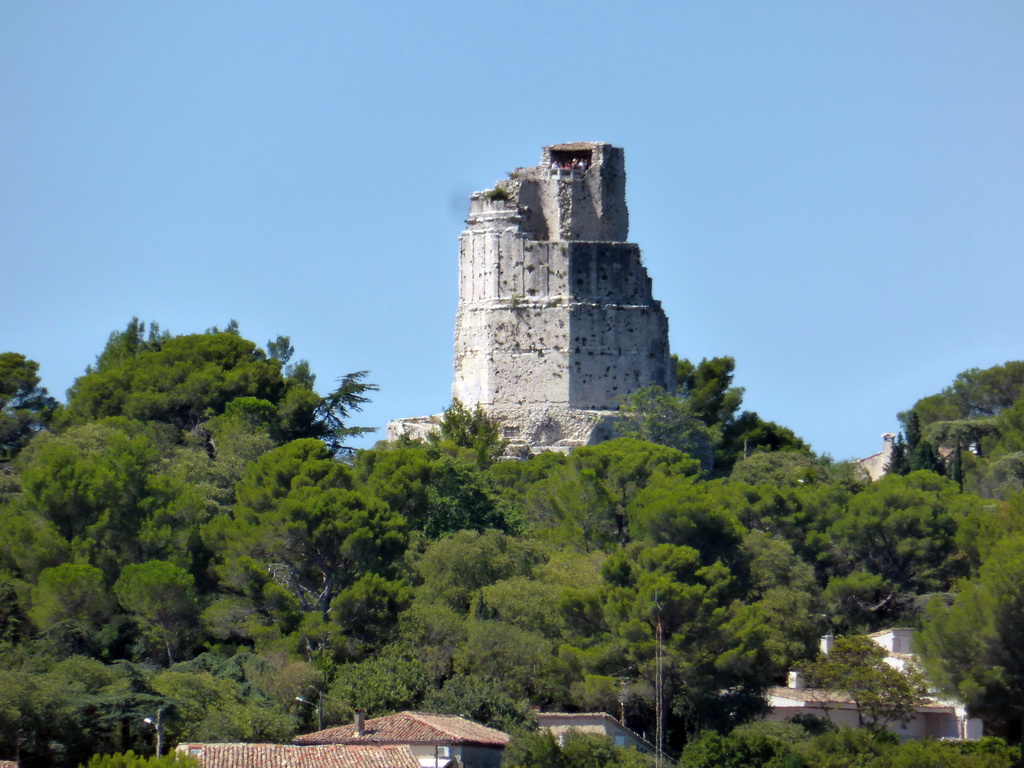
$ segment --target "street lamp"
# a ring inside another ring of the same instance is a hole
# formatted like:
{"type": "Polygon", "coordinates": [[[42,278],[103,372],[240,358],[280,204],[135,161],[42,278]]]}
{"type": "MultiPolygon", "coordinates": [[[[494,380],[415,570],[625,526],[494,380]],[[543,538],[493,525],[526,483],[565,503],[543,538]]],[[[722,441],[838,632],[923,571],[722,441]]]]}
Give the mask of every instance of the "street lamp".
{"type": "Polygon", "coordinates": [[[627,702],[628,696],[627,686],[628,682],[627,678],[619,678],[620,687],[617,697],[618,702],[620,706],[620,722],[624,727],[626,722],[625,717],[625,703],[627,702]]]}
{"type": "Polygon", "coordinates": [[[163,742],[163,737],[162,708],[158,708],[155,720],[147,717],[142,721],[154,728],[156,733],[156,753],[158,757],[162,754],[163,742]]]}
{"type": "Polygon", "coordinates": [[[318,696],[318,700],[316,704],[314,704],[305,699],[300,696],[296,696],[295,700],[301,703],[311,706],[315,706],[317,711],[318,731],[323,731],[323,691],[317,691],[318,696]]]}

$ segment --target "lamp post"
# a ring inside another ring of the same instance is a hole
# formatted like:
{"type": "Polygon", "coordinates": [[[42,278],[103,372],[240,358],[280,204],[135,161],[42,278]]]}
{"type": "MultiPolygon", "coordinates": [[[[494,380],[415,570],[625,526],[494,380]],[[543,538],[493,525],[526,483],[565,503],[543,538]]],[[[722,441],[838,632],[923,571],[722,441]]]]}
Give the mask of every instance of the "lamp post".
{"type": "Polygon", "coordinates": [[[162,708],[158,708],[155,720],[147,717],[142,721],[154,728],[156,733],[156,754],[158,757],[162,755],[163,741],[163,737],[162,708]]]}
{"type": "Polygon", "coordinates": [[[318,690],[318,700],[316,705],[300,696],[296,696],[295,700],[310,706],[315,706],[317,713],[318,731],[323,730],[323,692],[318,690]]]}
{"type": "Polygon", "coordinates": [[[625,725],[625,704],[628,698],[627,687],[627,678],[619,678],[619,682],[620,686],[617,698],[620,708],[620,724],[625,725]]]}

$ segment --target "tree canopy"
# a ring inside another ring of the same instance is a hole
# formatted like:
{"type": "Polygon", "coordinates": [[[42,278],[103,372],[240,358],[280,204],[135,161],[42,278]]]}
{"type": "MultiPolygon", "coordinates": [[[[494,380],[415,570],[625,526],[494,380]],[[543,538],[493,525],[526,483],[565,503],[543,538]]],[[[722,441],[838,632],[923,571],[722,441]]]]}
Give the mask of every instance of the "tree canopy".
{"type": "Polygon", "coordinates": [[[936,598],[929,607],[929,620],[920,639],[928,670],[940,685],[966,702],[975,711],[998,721],[1016,718],[1018,727],[1024,720],[1024,660],[1020,640],[1024,625],[1024,533],[1018,532],[999,541],[992,548],[974,578],[961,583],[951,606],[936,598]]]}
{"type": "Polygon", "coordinates": [[[360,409],[376,386],[365,381],[366,370],[341,376],[338,387],[322,398],[313,391],[313,378],[305,361],[288,365],[294,351],[287,336],[271,343],[273,355],[241,336],[236,327],[222,332],[215,328],[206,333],[176,336],[151,332],[148,338],[143,338],[144,325],[133,319],[124,332],[114,332],[97,361],[69,390],[66,421],[77,424],[115,416],[166,423],[184,431],[207,436],[211,418],[246,418],[254,426],[262,426],[279,442],[306,437],[322,438],[335,453],[344,447],[346,439],[367,432],[367,428],[351,426],[347,419],[360,409]]]}
{"type": "Polygon", "coordinates": [[[20,451],[34,435],[48,424],[57,407],[57,401],[48,395],[47,390],[40,386],[37,363],[18,353],[7,352],[0,354],[0,461],[10,459],[20,451]]]}
{"type": "Polygon", "coordinates": [[[161,712],[168,740],[283,741],[315,726],[315,711],[295,698],[321,702],[326,726],[346,722],[357,705],[371,717],[406,708],[463,714],[519,734],[507,755],[508,765],[646,765],[647,758],[591,738],[554,740],[536,732],[532,709],[610,712],[650,740],[661,726],[668,758],[680,765],[821,766],[940,765],[1003,767],[1017,756],[1004,744],[900,746],[887,738],[882,725],[905,718],[918,691],[902,689],[856,635],[894,626],[919,627],[932,679],[965,700],[999,736],[1019,739],[1019,553],[1024,545],[1024,407],[1014,390],[1018,366],[963,376],[949,392],[905,418],[905,466],[872,484],[852,466],[814,455],[793,433],[743,409],[732,358],[680,361],[677,393],[648,390],[623,403],[622,436],[595,445],[507,461],[500,428],[480,408],[453,402],[429,441],[401,440],[351,452],[345,442],[362,429],[349,423],[375,389],[360,371],[340,377],[333,393],[318,395],[310,368],[284,335],[261,347],[241,336],[237,325],[181,337],[135,320],[111,338],[60,409],[40,390],[37,365],[14,352],[2,356],[4,424],[19,424],[0,464],[0,759],[20,753],[27,766],[73,768],[98,755],[153,754],[153,731],[143,720],[161,712]],[[875,734],[835,731],[826,723],[764,723],[766,690],[803,665],[823,684],[848,689],[875,734]],[[831,657],[814,661],[818,636],[830,631],[840,635],[831,657]]]}
{"type": "Polygon", "coordinates": [[[676,448],[699,460],[704,472],[725,477],[739,461],[757,452],[788,451],[808,451],[807,445],[790,430],[763,419],[753,411],[740,411],[744,389],[732,386],[735,362],[730,356],[702,360],[698,365],[684,359],[676,359],[677,369],[676,394],[671,394],[657,386],[646,387],[622,398],[620,406],[620,420],[615,427],[617,434],[676,448]]]}

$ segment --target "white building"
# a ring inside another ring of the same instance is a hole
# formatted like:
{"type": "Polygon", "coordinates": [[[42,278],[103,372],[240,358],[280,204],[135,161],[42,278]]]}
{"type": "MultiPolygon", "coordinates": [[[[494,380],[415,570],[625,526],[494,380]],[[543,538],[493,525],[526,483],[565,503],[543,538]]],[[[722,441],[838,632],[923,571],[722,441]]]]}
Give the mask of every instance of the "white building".
{"type": "Polygon", "coordinates": [[[609,714],[602,712],[589,713],[537,712],[539,729],[551,731],[561,744],[565,734],[570,731],[609,737],[616,746],[631,748],[645,754],[655,754],[656,748],[644,738],[621,723],[609,714]]]}
{"type": "MultiPolygon", "coordinates": [[[[836,691],[804,688],[798,672],[791,671],[787,687],[771,687],[766,694],[771,711],[767,719],[774,721],[786,721],[798,715],[808,715],[826,719],[837,725],[859,728],[859,718],[856,705],[846,694],[836,691]]],[[[921,739],[977,740],[981,738],[983,729],[981,720],[969,717],[963,704],[957,701],[929,694],[917,708],[914,716],[904,725],[897,722],[887,727],[902,740],[921,739]]],[[[913,650],[913,630],[908,628],[894,628],[867,635],[887,652],[886,663],[901,671],[917,663],[913,650]]],[[[828,653],[832,647],[833,637],[829,635],[822,638],[821,653],[828,653]]]]}

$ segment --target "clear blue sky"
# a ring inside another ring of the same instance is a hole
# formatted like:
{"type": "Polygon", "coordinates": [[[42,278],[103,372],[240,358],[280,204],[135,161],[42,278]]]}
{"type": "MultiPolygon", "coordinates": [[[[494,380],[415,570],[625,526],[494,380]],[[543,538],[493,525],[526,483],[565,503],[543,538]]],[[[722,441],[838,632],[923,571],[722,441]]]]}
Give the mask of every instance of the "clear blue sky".
{"type": "Polygon", "coordinates": [[[381,427],[390,418],[437,413],[450,402],[458,245],[470,192],[487,188],[516,166],[536,165],[541,145],[574,140],[607,141],[626,149],[631,228],[670,320],[672,349],[685,358],[733,355],[746,406],[797,431],[820,452],[847,459],[878,451],[881,432],[898,429],[896,413],[948,384],[959,371],[1024,357],[1024,2],[996,1],[557,2],[91,2],[4,0],[0,10],[0,351],[19,351],[40,362],[44,384],[59,397],[132,315],[184,334],[237,319],[243,335],[261,343],[285,333],[316,371],[321,392],[347,371],[367,369],[381,389],[360,422],[381,427]]]}

